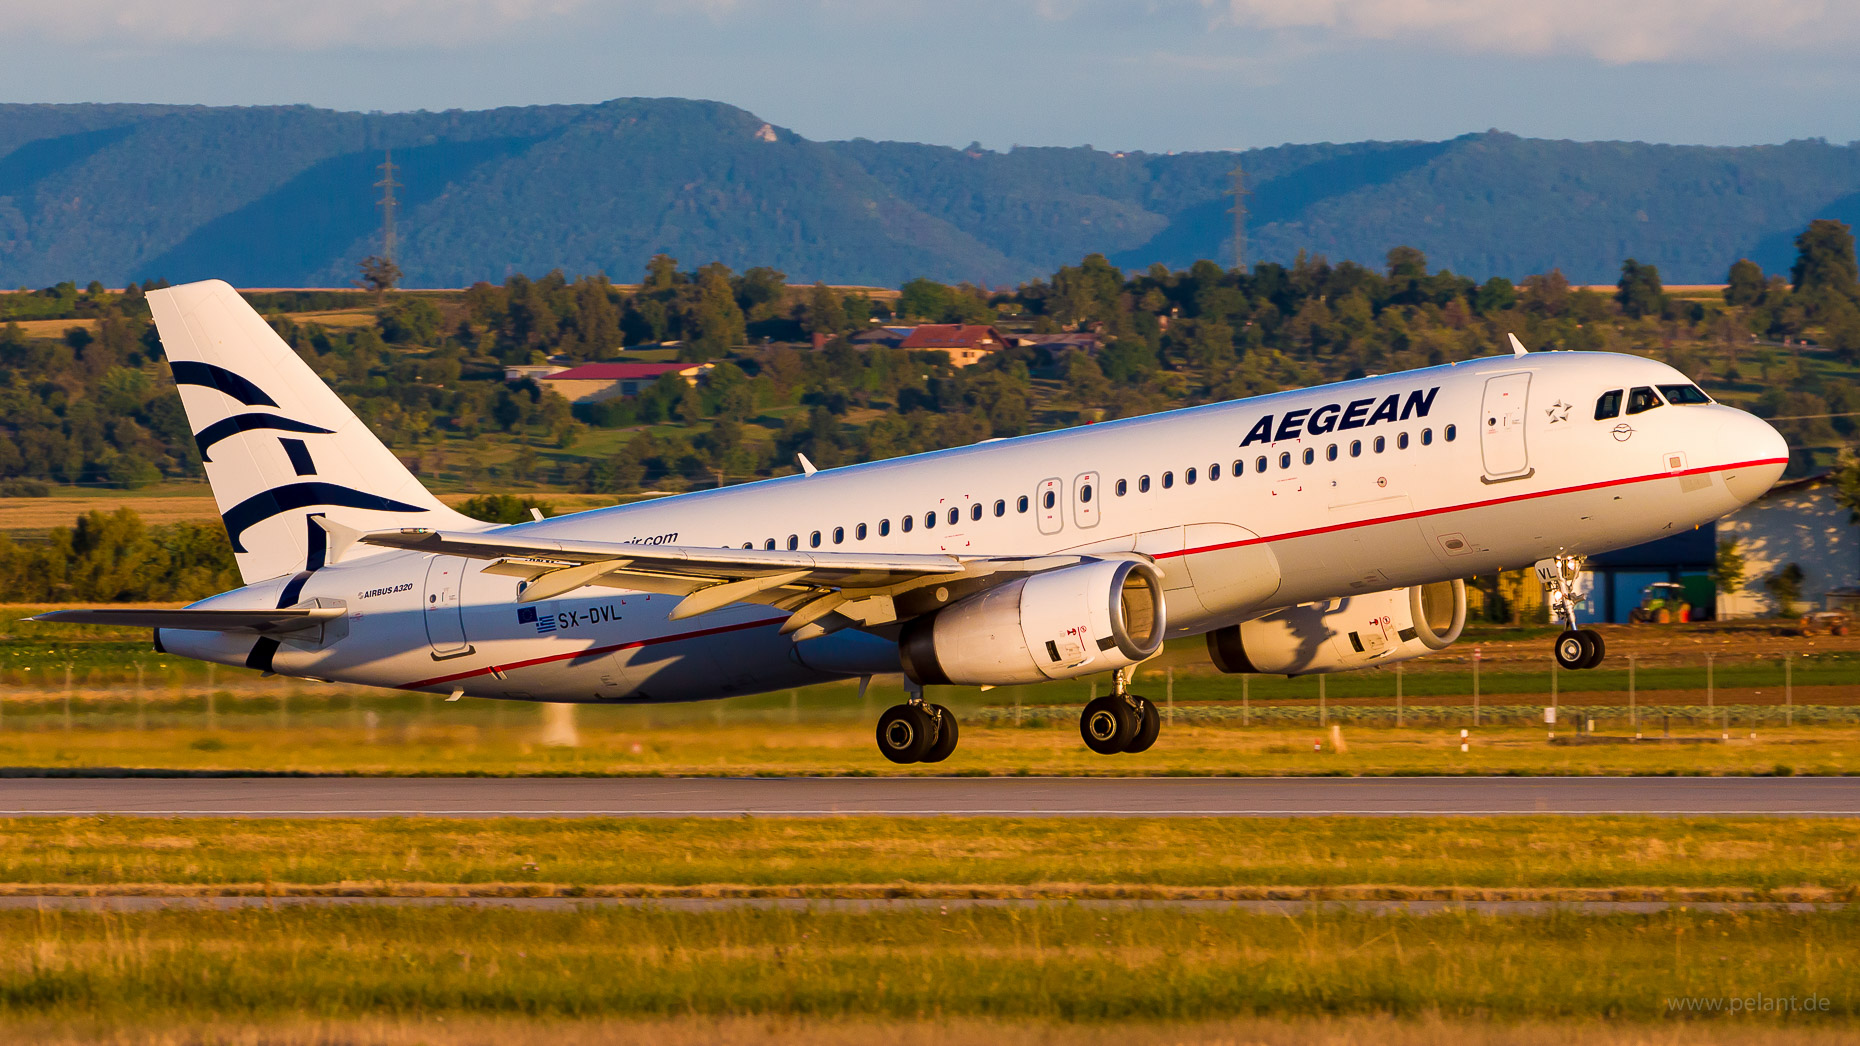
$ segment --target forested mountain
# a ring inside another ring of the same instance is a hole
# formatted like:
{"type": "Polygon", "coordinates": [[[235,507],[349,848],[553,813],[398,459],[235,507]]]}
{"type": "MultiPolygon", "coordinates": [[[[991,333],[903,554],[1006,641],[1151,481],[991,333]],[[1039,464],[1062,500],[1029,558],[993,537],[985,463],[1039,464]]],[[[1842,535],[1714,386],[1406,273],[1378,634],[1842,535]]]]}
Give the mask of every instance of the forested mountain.
{"type": "Polygon", "coordinates": [[[1575,282],[1612,282],[1625,256],[1658,266],[1668,282],[1721,282],[1731,261],[1747,255],[1774,272],[1790,263],[1793,236],[1813,218],[1860,219],[1860,148],[1817,141],[1739,148],[1530,140],[1492,131],[1447,141],[1293,145],[1235,153],[1123,154],[1087,148],[958,149],[894,142],[812,142],[729,105],[671,99],[623,99],[600,104],[431,113],[345,113],[301,107],[226,108],[124,105],[0,105],[0,285],[40,287],[61,281],[226,278],[246,286],[347,285],[360,258],[379,250],[378,165],[390,148],[402,183],[399,260],[410,286],[452,286],[557,268],[633,281],[654,253],[735,267],[774,266],[794,280],[895,285],[916,276],[1000,285],[1030,279],[1094,251],[1129,269],[1232,257],[1227,175],[1238,162],[1248,171],[1250,260],[1291,262],[1300,250],[1376,265],[1393,245],[1414,245],[1444,267],[1479,279],[1561,270],[1575,282]]]}

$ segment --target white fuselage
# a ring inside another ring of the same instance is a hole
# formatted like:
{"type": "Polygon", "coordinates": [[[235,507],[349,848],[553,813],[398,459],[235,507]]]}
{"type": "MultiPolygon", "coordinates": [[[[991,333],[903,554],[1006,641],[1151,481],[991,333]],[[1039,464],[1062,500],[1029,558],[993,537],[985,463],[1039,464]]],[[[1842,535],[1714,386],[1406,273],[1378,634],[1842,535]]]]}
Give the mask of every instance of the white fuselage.
{"type": "MultiPolygon", "coordinates": [[[[1195,635],[1301,603],[1517,568],[1559,554],[1585,555],[1631,545],[1711,521],[1768,490],[1788,460],[1783,440],[1760,419],[1721,404],[1671,405],[1596,421],[1597,398],[1607,391],[1690,382],[1664,364],[1610,353],[1535,353],[1412,371],[667,498],[517,525],[503,532],[533,537],[720,547],[986,555],[1141,553],[1164,570],[1170,635],[1195,635]]],[[[514,578],[479,572],[484,563],[428,554],[355,550],[339,564],[223,594],[198,606],[272,607],[314,598],[349,611],[316,640],[284,639],[270,663],[280,673],[434,692],[545,700],[698,700],[899,669],[895,642],[854,628],[798,643],[777,631],[786,614],[765,605],[738,604],[681,622],[667,618],[678,597],[594,587],[520,606],[514,578]]],[[[224,663],[244,663],[253,638],[163,629],[167,650],[224,663]]]]}

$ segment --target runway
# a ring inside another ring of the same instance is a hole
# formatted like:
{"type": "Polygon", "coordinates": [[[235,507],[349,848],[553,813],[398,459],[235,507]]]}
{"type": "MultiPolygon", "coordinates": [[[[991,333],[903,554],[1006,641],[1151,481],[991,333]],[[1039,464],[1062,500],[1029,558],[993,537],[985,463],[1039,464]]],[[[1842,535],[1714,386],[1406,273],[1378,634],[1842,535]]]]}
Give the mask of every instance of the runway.
{"type": "Polygon", "coordinates": [[[350,896],[225,896],[167,897],[107,895],[13,895],[0,897],[0,911],[23,910],[114,912],[366,907],[514,909],[524,911],[573,911],[584,908],[630,908],[669,912],[699,913],[749,909],[772,911],[867,914],[916,911],[1009,910],[1074,907],[1111,912],[1160,909],[1202,913],[1232,912],[1285,915],[1334,910],[1380,915],[1433,915],[1457,913],[1540,916],[1560,912],[1610,915],[1658,913],[1676,908],[1714,912],[1761,911],[1803,913],[1841,910],[1849,906],[1839,902],[1444,900],[1351,899],[1328,900],[1076,899],[914,898],[622,898],[507,897],[470,898],[350,896]]]}
{"type": "Polygon", "coordinates": [[[1023,816],[1480,816],[1554,814],[1860,816],[1860,777],[1728,778],[1622,777],[1142,778],[478,778],[242,778],[11,778],[0,780],[0,816],[311,817],[586,817],[609,816],[690,817],[882,815],[1023,816]]]}

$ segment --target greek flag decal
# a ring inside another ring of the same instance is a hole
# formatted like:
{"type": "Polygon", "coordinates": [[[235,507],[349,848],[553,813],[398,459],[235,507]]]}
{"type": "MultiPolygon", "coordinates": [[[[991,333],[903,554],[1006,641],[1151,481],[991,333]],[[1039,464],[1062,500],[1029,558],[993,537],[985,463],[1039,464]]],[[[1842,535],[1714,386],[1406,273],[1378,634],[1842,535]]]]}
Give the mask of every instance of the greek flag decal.
{"type": "Polygon", "coordinates": [[[517,620],[519,624],[534,624],[538,634],[547,634],[556,631],[556,623],[554,614],[540,615],[536,607],[520,607],[517,611],[517,620]]]}

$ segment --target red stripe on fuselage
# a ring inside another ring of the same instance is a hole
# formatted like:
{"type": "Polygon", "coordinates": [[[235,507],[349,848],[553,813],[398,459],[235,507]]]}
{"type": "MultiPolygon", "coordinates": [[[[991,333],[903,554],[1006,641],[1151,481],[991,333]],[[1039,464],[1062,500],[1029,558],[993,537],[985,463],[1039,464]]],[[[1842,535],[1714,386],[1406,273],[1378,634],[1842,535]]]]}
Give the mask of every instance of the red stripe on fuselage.
{"type": "Polygon", "coordinates": [[[1742,468],[1788,463],[1785,459],[1765,459],[1617,479],[1424,510],[1222,543],[1174,552],[1157,553],[1152,558],[1167,559],[1264,543],[1290,540],[1358,528],[1477,509],[1511,503],[1670,478],[1727,471],[1742,468]]]}
{"type": "Polygon", "coordinates": [[[779,624],[785,621],[786,617],[765,619],[665,636],[654,637],[605,646],[585,648],[569,652],[476,669],[399,685],[395,688],[413,690],[498,672],[505,672],[563,660],[600,655],[622,650],[693,639],[779,624]]]}

